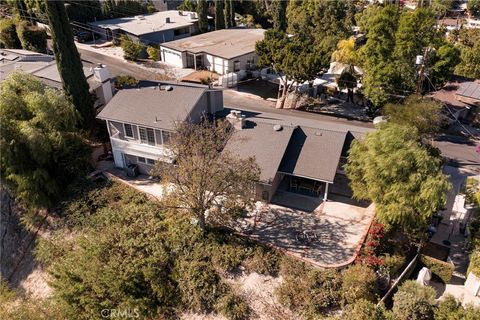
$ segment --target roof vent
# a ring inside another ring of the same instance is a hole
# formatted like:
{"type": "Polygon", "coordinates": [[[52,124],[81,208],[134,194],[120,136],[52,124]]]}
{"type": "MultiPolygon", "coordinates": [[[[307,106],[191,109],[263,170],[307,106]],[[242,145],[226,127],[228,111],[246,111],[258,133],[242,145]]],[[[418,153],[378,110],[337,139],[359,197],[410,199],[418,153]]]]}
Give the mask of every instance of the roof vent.
{"type": "Polygon", "coordinates": [[[322,132],[320,131],[316,131],[315,134],[317,136],[322,136],[322,132]]]}
{"type": "Polygon", "coordinates": [[[164,87],[166,88],[163,90],[168,91],[172,91],[173,90],[173,86],[168,85],[164,87]]]}
{"type": "Polygon", "coordinates": [[[166,23],[171,23],[170,17],[166,17],[165,20],[166,23]]]}
{"type": "Polygon", "coordinates": [[[274,131],[278,131],[277,132],[282,130],[283,128],[281,125],[277,124],[273,126],[274,131]]]}

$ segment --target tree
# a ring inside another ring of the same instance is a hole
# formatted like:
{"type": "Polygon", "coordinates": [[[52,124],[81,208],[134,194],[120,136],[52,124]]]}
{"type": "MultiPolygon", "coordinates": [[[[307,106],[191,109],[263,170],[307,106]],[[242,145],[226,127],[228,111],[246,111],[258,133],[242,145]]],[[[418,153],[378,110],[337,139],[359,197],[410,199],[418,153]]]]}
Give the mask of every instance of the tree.
{"type": "Polygon", "coordinates": [[[287,2],[288,1],[281,0],[277,0],[272,3],[273,9],[273,19],[272,17],[273,23],[273,27],[275,30],[285,32],[287,28],[286,14],[287,2]]]}
{"type": "Polygon", "coordinates": [[[316,48],[311,39],[305,34],[300,34],[290,37],[283,32],[272,29],[267,31],[263,40],[256,43],[256,51],[259,56],[258,64],[269,66],[280,76],[279,97],[277,100],[276,108],[283,108],[288,94],[291,88],[294,83],[301,84],[307,81],[312,81],[320,69],[321,63],[319,55],[316,48]]]}
{"type": "Polygon", "coordinates": [[[225,29],[225,23],[224,4],[224,0],[215,0],[215,30],[218,30],[225,29]]]}
{"type": "Polygon", "coordinates": [[[480,42],[476,42],[476,43],[472,48],[466,47],[461,50],[460,60],[462,60],[455,69],[455,73],[459,75],[475,79],[480,78],[480,42]]]}
{"type": "Polygon", "coordinates": [[[140,55],[145,48],[146,47],[139,42],[133,40],[126,35],[122,35],[120,38],[120,44],[123,50],[125,59],[134,61],[138,59],[140,55]]]}
{"type": "Polygon", "coordinates": [[[478,313],[480,312],[480,308],[476,307],[472,305],[468,305],[464,308],[460,302],[452,295],[446,295],[438,304],[435,310],[435,320],[453,320],[460,319],[471,320],[478,319],[478,313]]]}
{"type": "Polygon", "coordinates": [[[208,31],[208,5],[207,0],[198,0],[197,3],[198,23],[199,30],[202,34],[203,33],[208,31]]]}
{"type": "Polygon", "coordinates": [[[5,48],[16,49],[21,48],[21,44],[17,34],[15,21],[12,19],[0,19],[0,47],[5,48]]]}
{"type": "Polygon", "coordinates": [[[380,127],[377,131],[368,133],[364,139],[354,141],[349,152],[348,162],[345,168],[355,198],[369,200],[375,202],[378,218],[387,228],[395,226],[402,228],[409,235],[414,237],[424,234],[426,226],[432,214],[444,206],[446,199],[446,193],[450,187],[447,176],[442,173],[441,168],[442,161],[437,150],[424,146],[416,128],[394,124],[388,124],[380,127]]]}
{"type": "Polygon", "coordinates": [[[470,15],[475,16],[480,15],[480,0],[469,0],[467,3],[467,9],[470,14],[470,15]]]}
{"type": "Polygon", "coordinates": [[[367,320],[365,319],[374,320],[385,320],[387,319],[385,314],[386,312],[384,307],[376,305],[370,301],[363,299],[357,299],[353,304],[347,305],[345,309],[343,310],[342,315],[339,319],[346,320],[367,320]]]}
{"type": "Polygon", "coordinates": [[[351,37],[352,38],[340,40],[337,44],[337,49],[332,53],[331,60],[335,62],[338,62],[350,65],[356,65],[358,60],[357,53],[355,49],[355,38],[351,37]]]}
{"type": "Polygon", "coordinates": [[[25,21],[20,21],[17,25],[17,33],[21,43],[23,49],[37,52],[42,53],[47,53],[47,34],[45,29],[34,26],[25,21]]]}
{"type": "Polygon", "coordinates": [[[392,310],[396,320],[428,320],[433,319],[436,294],[435,290],[431,287],[427,286],[423,286],[417,283],[413,280],[408,280],[400,286],[393,298],[394,304],[392,310]]]}
{"type": "Polygon", "coordinates": [[[366,265],[360,264],[356,264],[351,266],[343,272],[342,293],[344,302],[347,304],[351,304],[360,299],[364,299],[371,302],[376,302],[378,295],[377,277],[375,271],[366,265]]]}
{"type": "Polygon", "coordinates": [[[14,73],[2,82],[0,93],[0,122],[2,130],[1,141],[1,174],[4,184],[17,196],[27,204],[34,207],[51,208],[61,197],[66,186],[79,175],[84,174],[89,167],[90,152],[89,148],[75,131],[75,126],[79,116],[74,107],[61,92],[51,88],[47,88],[38,80],[31,76],[19,73],[14,73]]]}
{"type": "Polygon", "coordinates": [[[387,104],[384,109],[384,113],[390,123],[392,123],[404,126],[414,126],[421,137],[430,138],[439,132],[443,121],[442,110],[441,104],[429,98],[424,98],[420,96],[412,95],[400,104],[387,104]]]}
{"type": "Polygon", "coordinates": [[[73,40],[73,36],[69,21],[66,13],[63,1],[44,0],[46,5],[46,13],[48,17],[54,53],[58,70],[62,80],[63,88],[66,94],[80,113],[81,117],[80,125],[84,128],[88,128],[92,125],[95,114],[93,98],[89,91],[89,87],[83,70],[83,66],[80,57],[73,40]]]}
{"type": "Polygon", "coordinates": [[[340,89],[347,89],[347,102],[354,102],[353,91],[357,86],[357,77],[353,65],[349,68],[345,69],[337,80],[337,83],[340,89]]]}
{"type": "Polygon", "coordinates": [[[430,65],[429,70],[431,74],[429,78],[430,78],[435,86],[441,87],[451,78],[454,73],[455,68],[460,62],[460,54],[461,52],[457,46],[447,43],[440,47],[435,51],[430,59],[430,65]]]}
{"type": "Polygon", "coordinates": [[[151,59],[154,61],[159,61],[160,59],[160,49],[156,47],[150,46],[148,46],[146,50],[148,55],[149,59],[151,59]]]}
{"type": "Polygon", "coordinates": [[[239,159],[226,152],[221,152],[230,135],[229,123],[225,122],[218,124],[206,122],[195,124],[185,122],[178,125],[170,148],[176,158],[175,167],[162,162],[157,162],[151,173],[161,176],[164,183],[172,183],[176,186],[172,196],[179,206],[188,210],[198,221],[199,226],[203,231],[206,226],[206,210],[213,210],[216,205],[229,213],[229,209],[236,208],[243,208],[249,205],[252,197],[250,192],[252,185],[258,179],[259,169],[253,158],[245,159],[239,159]]]}
{"type": "Polygon", "coordinates": [[[176,301],[175,285],[170,274],[172,267],[169,253],[165,241],[165,235],[161,209],[152,203],[147,202],[141,198],[135,197],[131,203],[114,208],[103,208],[96,212],[96,225],[77,236],[73,245],[60,257],[54,259],[48,270],[52,277],[52,286],[55,290],[56,298],[66,303],[68,318],[90,319],[97,318],[102,309],[127,309],[138,316],[152,318],[169,310],[176,301]]]}
{"type": "Polygon", "coordinates": [[[224,14],[225,20],[225,24],[226,28],[230,28],[235,26],[235,17],[234,4],[232,0],[225,0],[224,12],[226,13],[224,14]]]}

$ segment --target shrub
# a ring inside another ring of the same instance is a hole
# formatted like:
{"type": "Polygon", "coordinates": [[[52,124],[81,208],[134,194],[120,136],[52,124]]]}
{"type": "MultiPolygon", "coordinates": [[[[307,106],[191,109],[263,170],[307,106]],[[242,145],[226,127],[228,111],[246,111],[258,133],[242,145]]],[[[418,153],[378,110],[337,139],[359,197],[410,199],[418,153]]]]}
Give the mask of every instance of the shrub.
{"type": "Polygon", "coordinates": [[[150,46],[148,46],[146,50],[147,50],[147,52],[149,59],[156,61],[159,61],[160,59],[160,50],[157,48],[150,46]]]}
{"type": "Polygon", "coordinates": [[[245,320],[250,318],[251,313],[251,309],[247,303],[242,297],[230,292],[219,299],[219,301],[216,307],[216,310],[223,315],[228,319],[233,320],[245,320]]]}
{"type": "Polygon", "coordinates": [[[364,299],[360,299],[349,305],[343,310],[342,315],[340,319],[345,320],[382,320],[386,319],[386,314],[385,316],[386,311],[383,306],[378,306],[371,302],[364,299]]]}
{"type": "Polygon", "coordinates": [[[134,61],[138,59],[143,50],[144,50],[145,46],[140,43],[140,42],[132,40],[128,36],[122,35],[120,38],[120,43],[122,48],[124,52],[124,57],[125,59],[134,61]]]}
{"type": "Polygon", "coordinates": [[[475,250],[470,256],[470,260],[468,268],[467,274],[471,272],[478,277],[480,277],[480,252],[477,250],[475,250]]]}
{"type": "Polygon", "coordinates": [[[280,255],[276,250],[268,248],[262,247],[257,247],[252,257],[248,259],[245,263],[245,265],[247,272],[254,272],[265,275],[275,276],[278,274],[280,266],[280,255]]]}
{"type": "Polygon", "coordinates": [[[21,21],[17,26],[17,34],[20,40],[23,49],[37,52],[42,53],[47,53],[47,34],[45,29],[34,26],[25,21],[21,21]]]}
{"type": "Polygon", "coordinates": [[[391,255],[389,254],[385,254],[383,258],[385,267],[389,272],[389,276],[394,276],[398,273],[405,263],[406,259],[405,256],[397,253],[391,255]]]}
{"type": "Polygon", "coordinates": [[[127,75],[119,75],[118,77],[117,75],[115,82],[115,86],[117,89],[121,89],[125,87],[132,87],[137,86],[139,81],[135,78],[131,76],[127,75]]]}
{"type": "Polygon", "coordinates": [[[0,47],[5,48],[16,49],[21,48],[21,44],[19,39],[17,33],[15,22],[13,19],[0,19],[0,47]]]}
{"type": "Polygon", "coordinates": [[[425,255],[421,255],[420,258],[421,263],[426,267],[431,270],[432,274],[441,280],[442,282],[447,283],[449,282],[452,276],[455,267],[451,264],[425,255]]]}
{"type": "Polygon", "coordinates": [[[421,320],[428,320],[433,318],[433,315],[436,293],[432,287],[422,286],[413,280],[409,280],[400,286],[393,298],[394,304],[392,310],[396,320],[410,320],[414,319],[421,320]]]}
{"type": "Polygon", "coordinates": [[[377,277],[374,271],[366,265],[356,264],[351,266],[342,273],[343,277],[342,288],[342,294],[344,302],[347,304],[353,303],[359,299],[364,299],[373,303],[377,298],[378,289],[377,284],[377,277]]]}
{"type": "Polygon", "coordinates": [[[179,266],[177,271],[178,277],[177,281],[183,304],[186,308],[198,312],[211,312],[217,303],[219,298],[226,292],[226,286],[222,283],[219,276],[213,267],[212,264],[206,261],[201,261],[195,260],[193,261],[185,260],[179,262],[179,266]]]}
{"type": "Polygon", "coordinates": [[[233,271],[240,266],[246,255],[245,249],[236,245],[225,244],[217,248],[213,248],[212,255],[212,261],[214,266],[222,272],[225,273],[233,272],[233,271]]]}

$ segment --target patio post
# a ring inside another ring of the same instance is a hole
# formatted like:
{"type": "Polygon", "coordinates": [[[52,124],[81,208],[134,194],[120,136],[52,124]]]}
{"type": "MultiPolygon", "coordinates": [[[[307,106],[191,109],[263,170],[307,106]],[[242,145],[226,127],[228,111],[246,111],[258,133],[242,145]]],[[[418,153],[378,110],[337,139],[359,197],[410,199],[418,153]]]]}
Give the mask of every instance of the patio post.
{"type": "Polygon", "coordinates": [[[196,59],[196,54],[194,54],[194,69],[197,70],[196,59]]]}
{"type": "Polygon", "coordinates": [[[326,201],[328,196],[328,189],[329,183],[327,182],[325,182],[326,186],[325,187],[324,197],[323,200],[326,201]]]}

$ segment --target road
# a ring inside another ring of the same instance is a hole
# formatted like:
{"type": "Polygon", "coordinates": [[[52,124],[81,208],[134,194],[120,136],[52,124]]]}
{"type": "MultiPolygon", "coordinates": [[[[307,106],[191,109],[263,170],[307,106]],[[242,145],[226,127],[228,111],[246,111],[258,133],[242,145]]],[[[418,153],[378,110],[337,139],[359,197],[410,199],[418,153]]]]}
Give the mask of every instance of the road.
{"type": "MultiPolygon", "coordinates": [[[[273,103],[244,93],[240,93],[233,90],[224,90],[224,104],[229,107],[236,108],[245,108],[256,111],[287,114],[309,119],[316,119],[331,123],[346,124],[364,127],[373,127],[372,123],[368,123],[329,116],[304,112],[295,110],[276,110],[273,103]]],[[[476,144],[480,144],[480,142],[475,143],[470,140],[454,136],[444,135],[436,139],[434,145],[440,149],[443,155],[450,160],[450,165],[461,167],[466,170],[478,174],[480,171],[480,154],[475,152],[476,144]]],[[[80,48],[77,48],[83,60],[96,64],[101,63],[107,65],[112,78],[120,74],[127,74],[141,80],[161,80],[162,75],[145,69],[132,62],[126,62],[122,60],[80,48]]]]}

